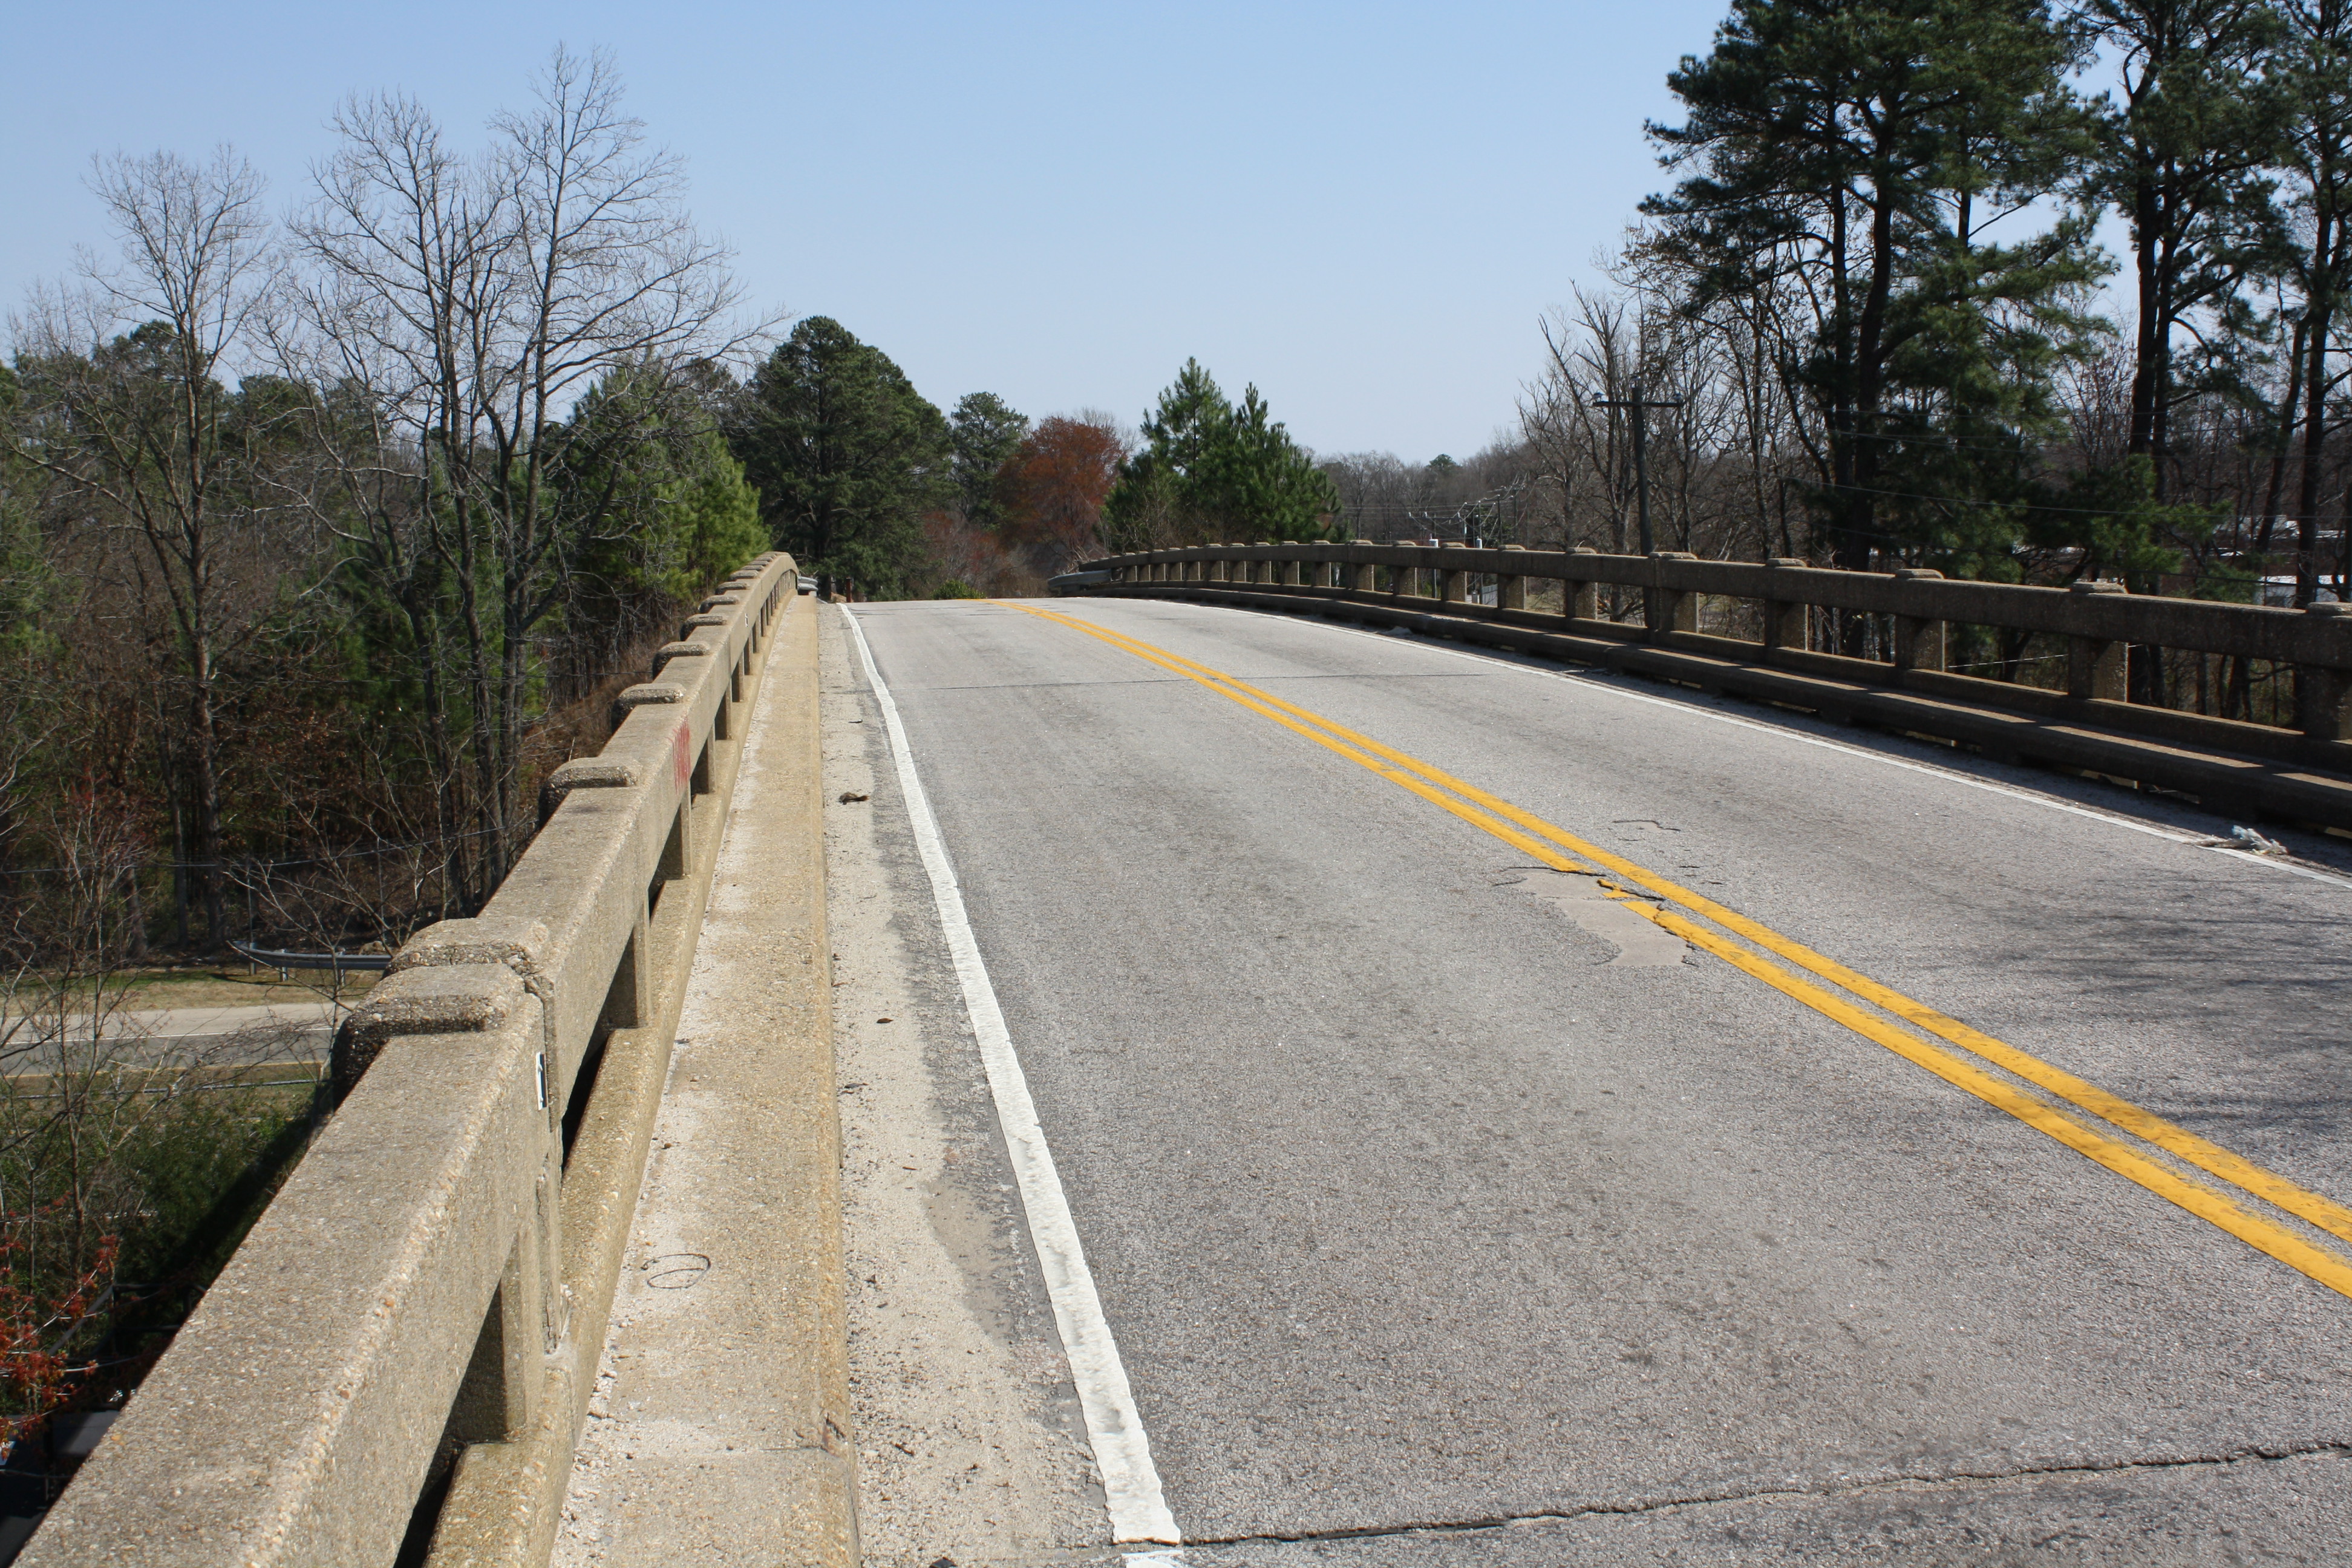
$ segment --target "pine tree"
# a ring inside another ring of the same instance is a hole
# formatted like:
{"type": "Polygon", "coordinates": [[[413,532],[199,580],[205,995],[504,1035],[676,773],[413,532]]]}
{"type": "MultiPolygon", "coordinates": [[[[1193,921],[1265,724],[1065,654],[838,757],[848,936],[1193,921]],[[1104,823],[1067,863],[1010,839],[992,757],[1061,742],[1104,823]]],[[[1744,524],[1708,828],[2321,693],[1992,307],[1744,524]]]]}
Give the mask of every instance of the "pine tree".
{"type": "MultiPolygon", "coordinates": [[[[1675,190],[1644,205],[1663,223],[1657,250],[1696,281],[1690,308],[1702,311],[1727,299],[1780,296],[1810,304],[1810,334],[1785,346],[1782,372],[1815,405],[1827,440],[1821,459],[1819,507],[1837,531],[1839,563],[1860,569],[1907,523],[1895,483],[1930,483],[1916,459],[1923,447],[1951,448],[1958,436],[2021,454],[2038,436],[2046,399],[1992,394],[2002,379],[2038,376],[2081,335],[2067,296],[2095,274],[2086,225],[2074,223],[2023,245],[1988,245],[1980,237],[1988,221],[2043,192],[2085,148],[2084,117],[2064,85],[2078,45],[2034,0],[1738,0],[1706,59],[1687,58],[1668,81],[1687,110],[1684,124],[1650,127],[1668,166],[1689,171],[1675,190]]],[[[1951,532],[1981,533],[1980,516],[1951,532]]],[[[1966,481],[1941,464],[1943,483],[1966,481]]]]}
{"type": "Polygon", "coordinates": [[[775,544],[793,553],[807,571],[853,578],[869,596],[896,596],[929,558],[922,523],[925,513],[947,505],[953,492],[952,449],[948,422],[884,353],[860,341],[829,317],[803,320],[756,373],[728,420],[728,441],[760,495],[762,512],[775,544]]]}
{"type": "Polygon", "coordinates": [[[1118,550],[1239,539],[1305,540],[1324,537],[1340,506],[1335,486],[1276,420],[1253,384],[1238,408],[1227,400],[1208,371],[1190,358],[1173,383],[1160,394],[1156,409],[1142,420],[1146,448],[1128,462],[1104,509],[1107,541],[1118,550]]]}

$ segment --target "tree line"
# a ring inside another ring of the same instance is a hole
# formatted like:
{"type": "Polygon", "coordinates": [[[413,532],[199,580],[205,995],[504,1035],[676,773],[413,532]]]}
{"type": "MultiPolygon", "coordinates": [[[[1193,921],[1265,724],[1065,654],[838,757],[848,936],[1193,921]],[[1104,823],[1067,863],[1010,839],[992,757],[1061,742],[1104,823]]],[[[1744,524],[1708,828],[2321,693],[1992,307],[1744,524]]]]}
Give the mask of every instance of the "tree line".
{"type": "MultiPolygon", "coordinates": [[[[361,96],[335,115],[336,148],[283,219],[234,155],[103,159],[93,179],[120,247],[12,316],[0,410],[0,863],[14,911],[56,874],[113,889],[112,930],[206,946],[238,930],[388,942],[418,920],[478,907],[530,834],[537,774],[602,741],[610,698],[711,580],[770,546],[871,596],[1022,593],[1100,550],[1245,539],[1455,537],[1628,549],[1635,499],[1628,401],[1653,402],[1648,468],[1662,545],[2035,582],[2115,574],[2137,589],[2303,603],[2347,590],[2352,347],[2352,0],[1738,0],[1712,43],[1668,78],[1681,111],[1650,130],[1672,181],[1635,218],[1606,276],[1551,319],[1515,427],[1462,460],[1308,453],[1249,385],[1236,400],[1188,361],[1134,429],[1097,410],[1033,419],[986,391],[935,406],[885,353],[832,319],[761,320],[683,205],[683,168],[646,142],[608,61],[558,53],[530,102],[462,144],[411,98],[361,96]]],[[[2244,712],[2248,676],[2134,660],[2136,697],[2244,712]]]]}
{"type": "Polygon", "coordinates": [[[1706,56],[1686,57],[1668,79],[1682,113],[1648,129],[1675,182],[1644,204],[1601,289],[1582,291],[1547,328],[1547,364],[1526,394],[1514,450],[1538,493],[1540,525],[1580,542],[1621,548],[1632,500],[1629,424],[1620,403],[1642,387],[1652,410],[1654,493],[1674,546],[1716,553],[1803,555],[1858,569],[1899,563],[2013,582],[2118,575],[2134,588],[2247,598],[2269,576],[2294,605],[2346,589],[2346,490],[2351,481],[2352,6],[2342,0],[2088,0],[2063,9],[2021,0],[1738,0],[1706,56]]]}
{"type": "Polygon", "coordinates": [[[941,412],[883,351],[822,315],[782,325],[747,310],[728,255],[692,225],[679,162],[647,144],[608,59],[557,53],[529,103],[465,145],[410,97],[355,96],[334,115],[335,149],[287,216],[272,216],[259,175],[233,153],[100,158],[91,179],[117,243],[12,314],[0,389],[0,941],[16,969],[53,959],[69,930],[137,963],[151,945],[211,952],[234,936],[315,947],[390,946],[420,922],[479,908],[536,827],[536,778],[606,738],[611,700],[715,581],[769,547],[870,597],[1023,594],[1102,548],[1107,505],[1128,540],[1216,526],[1238,536],[1269,494],[1287,531],[1318,527],[1316,510],[1282,489],[1322,482],[1252,389],[1236,410],[1191,365],[1140,438],[1094,410],[1034,419],[982,391],[941,412]]]}

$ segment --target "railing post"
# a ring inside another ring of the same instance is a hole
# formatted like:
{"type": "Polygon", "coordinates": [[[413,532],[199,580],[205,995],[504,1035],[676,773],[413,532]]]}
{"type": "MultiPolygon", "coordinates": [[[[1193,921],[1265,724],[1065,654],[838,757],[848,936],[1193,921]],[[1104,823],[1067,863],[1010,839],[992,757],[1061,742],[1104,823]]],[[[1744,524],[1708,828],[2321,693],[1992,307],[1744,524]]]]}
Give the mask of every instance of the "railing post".
{"type": "MultiPolygon", "coordinates": [[[[2352,696],[2352,671],[2328,666],[2301,665],[2294,666],[2294,689],[2297,727],[2311,740],[2331,742],[2352,739],[2352,725],[2347,725],[2347,696],[2352,696]]],[[[2352,616],[2352,605],[2331,601],[2305,605],[2305,616],[2332,619],[2352,616]]]]}
{"type": "MultiPolygon", "coordinates": [[[[1514,574],[1497,575],[1496,606],[1499,609],[1523,610],[1526,606],[1525,576],[1514,574]]],[[[1505,544],[1501,549],[1524,552],[1524,547],[1517,544],[1505,544]]]]}
{"type": "MultiPolygon", "coordinates": [[[[1465,602],[1467,572],[1448,566],[1443,566],[1438,569],[1439,584],[1439,597],[1444,603],[1457,604],[1465,602]]],[[[1439,541],[1439,549],[1456,549],[1465,548],[1459,541],[1439,541]]]]}
{"type": "MultiPolygon", "coordinates": [[[[1936,619],[1896,615],[1895,621],[1894,664],[1899,669],[1944,670],[1947,667],[1945,622],[1936,619]]],[[[1942,574],[1938,570],[1921,568],[1903,568],[1895,573],[1897,582],[1942,581],[1942,574]]]]}
{"type": "Polygon", "coordinates": [[[1650,558],[1653,563],[1653,584],[1644,589],[1644,617],[1647,640],[1658,641],[1670,632],[1690,632],[1697,629],[1696,595],[1664,585],[1658,563],[1697,559],[1691,552],[1653,552],[1650,558]]]}
{"type": "MultiPolygon", "coordinates": [[[[1571,576],[1563,579],[1562,613],[1564,618],[1591,620],[1600,618],[1597,581],[1571,576]]],[[[1594,555],[1599,552],[1591,546],[1576,546],[1569,552],[1572,555],[1594,555]]]]}
{"type": "Polygon", "coordinates": [[[516,1441],[538,1423],[545,1378],[545,1356],[550,1349],[547,1254],[551,1239],[540,1221],[551,1207],[543,1190],[548,1178],[543,1171],[532,1201],[539,1214],[524,1216],[450,1410],[447,1431],[461,1451],[475,1445],[516,1441]]]}
{"type": "MultiPolygon", "coordinates": [[[[1422,569],[1414,564],[1392,568],[1391,597],[1422,596],[1422,569]]],[[[1414,542],[1401,540],[1392,542],[1396,548],[1414,548],[1414,542]]]]}
{"type": "MultiPolygon", "coordinates": [[[[2074,698],[2123,701],[2127,700],[2126,644],[2084,635],[2070,635],[2067,638],[2068,696],[2074,698]]],[[[2105,580],[2078,581],[2070,585],[2070,592],[2076,595],[2124,594],[2127,591],[2124,583],[2105,580]]]]}
{"type": "MultiPolygon", "coordinates": [[[[1370,594],[1377,591],[1377,566],[1370,563],[1356,563],[1353,569],[1353,587],[1356,592],[1370,594]]],[[[1352,542],[1357,545],[1369,547],[1376,542],[1369,539],[1359,538],[1352,542]]]]}
{"type": "MultiPolygon", "coordinates": [[[[1802,650],[1810,647],[1809,622],[1811,605],[1803,601],[1768,597],[1762,602],[1763,626],[1763,646],[1768,649],[1786,648],[1802,650]]],[[[1807,564],[1802,558],[1767,558],[1765,564],[1768,568],[1801,568],[1807,564]]]]}
{"type": "Polygon", "coordinates": [[[1304,563],[1295,558],[1279,563],[1280,570],[1279,582],[1283,586],[1305,586],[1303,574],[1304,563]]]}

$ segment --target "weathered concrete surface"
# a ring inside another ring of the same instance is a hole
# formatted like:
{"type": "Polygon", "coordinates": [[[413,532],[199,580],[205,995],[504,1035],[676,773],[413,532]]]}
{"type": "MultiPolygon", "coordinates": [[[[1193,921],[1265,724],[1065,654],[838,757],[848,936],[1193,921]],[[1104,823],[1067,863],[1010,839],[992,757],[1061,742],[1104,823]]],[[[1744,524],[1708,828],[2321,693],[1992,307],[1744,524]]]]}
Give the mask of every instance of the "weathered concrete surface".
{"type": "Polygon", "coordinates": [[[815,616],[805,604],[775,622],[762,686],[747,737],[624,1271],[555,1550],[556,1563],[854,1563],[857,1558],[852,1428],[843,1349],[837,1131],[821,859],[813,852],[820,828],[815,616]]]}
{"type": "Polygon", "coordinates": [[[545,1128],[533,1081],[542,1024],[539,1005],[508,973],[467,973],[499,1015],[480,1032],[399,1037],[322,1132],[56,1508],[19,1562],[33,1564],[354,1564],[388,1561],[398,1543],[513,1237],[531,1205],[545,1128]]]}
{"type": "MultiPolygon", "coordinates": [[[[1787,1561],[2186,1563],[2340,1560],[2352,1498],[2352,1302],[1723,963],[1629,963],[1517,850],[1240,705],[1080,633],[998,605],[860,605],[856,612],[897,697],[1192,1561],[1292,1563],[1787,1561]],[[1464,1546],[1455,1526],[1525,1520],[1464,1546]]],[[[2207,847],[2230,823],[2159,801],[1603,677],[1535,670],[1408,638],[1167,602],[1061,600],[1055,606],[1212,664],[1448,771],[2335,1199],[2352,1197],[2351,888],[2207,847]]],[[[2343,865],[2343,846],[2280,830],[2301,853],[2343,865]]]]}
{"type": "Polygon", "coordinates": [[[827,880],[845,1152],[845,1225],[849,1263],[849,1371],[859,1447],[861,1530],[866,1563],[877,1568],[926,1568],[944,1557],[962,1567],[1117,1558],[1076,1402],[1005,1161],[984,1076],[943,948],[936,910],[909,832],[883,724],[836,610],[824,619],[827,880]]]}

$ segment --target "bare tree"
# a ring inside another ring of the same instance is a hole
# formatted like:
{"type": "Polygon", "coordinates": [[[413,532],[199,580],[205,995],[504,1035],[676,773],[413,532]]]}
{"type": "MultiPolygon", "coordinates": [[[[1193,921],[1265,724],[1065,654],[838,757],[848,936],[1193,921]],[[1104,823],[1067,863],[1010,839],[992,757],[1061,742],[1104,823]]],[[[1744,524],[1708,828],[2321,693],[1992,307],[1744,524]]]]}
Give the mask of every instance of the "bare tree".
{"type": "Polygon", "coordinates": [[[225,660],[262,626],[287,574],[280,542],[270,536],[276,511],[253,483],[257,458],[272,444],[276,408],[230,391],[226,381],[250,346],[281,276],[259,175],[226,148],[201,165],[167,153],[99,159],[92,180],[121,242],[119,263],[82,257],[77,287],[37,294],[30,314],[12,322],[30,405],[28,455],[63,483],[68,500],[102,525],[127,531],[137,544],[128,559],[137,589],[168,615],[168,657],[183,684],[179,748],[186,779],[178,848],[193,866],[211,939],[224,935],[218,863],[222,835],[220,714],[225,660]]]}
{"type": "Polygon", "coordinates": [[[496,887],[526,822],[516,800],[538,636],[564,596],[577,545],[615,528],[609,493],[557,483],[583,433],[566,419],[577,399],[602,376],[730,356],[763,329],[730,326],[740,298],[721,247],[698,237],[685,211],[680,163],[643,144],[641,123],[621,111],[622,87],[608,58],[556,52],[529,111],[495,118],[491,149],[469,157],[451,149],[433,117],[413,99],[386,95],[351,100],[334,120],[342,145],[318,174],[318,195],[294,231],[313,275],[301,291],[299,354],[318,384],[347,392],[322,404],[321,417],[349,427],[331,518],[410,620],[419,658],[433,666],[446,637],[456,690],[434,685],[427,730],[466,732],[476,857],[457,879],[474,902],[496,887]]]}

